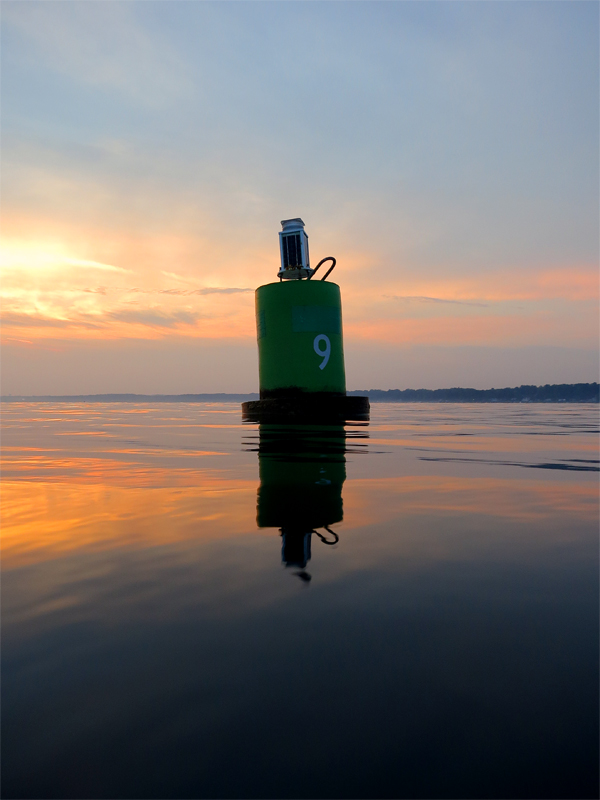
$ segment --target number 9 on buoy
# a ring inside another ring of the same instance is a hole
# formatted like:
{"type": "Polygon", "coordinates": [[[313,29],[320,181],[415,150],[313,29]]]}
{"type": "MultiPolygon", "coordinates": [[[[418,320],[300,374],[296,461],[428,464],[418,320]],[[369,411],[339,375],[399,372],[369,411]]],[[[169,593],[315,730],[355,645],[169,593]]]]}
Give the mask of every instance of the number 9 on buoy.
{"type": "Polygon", "coordinates": [[[322,334],[315,337],[313,344],[313,346],[315,353],[323,358],[323,360],[319,367],[322,371],[325,368],[329,360],[331,352],[331,343],[329,339],[326,335],[322,334]],[[325,348],[324,350],[320,348],[321,343],[325,343],[325,348]]]}

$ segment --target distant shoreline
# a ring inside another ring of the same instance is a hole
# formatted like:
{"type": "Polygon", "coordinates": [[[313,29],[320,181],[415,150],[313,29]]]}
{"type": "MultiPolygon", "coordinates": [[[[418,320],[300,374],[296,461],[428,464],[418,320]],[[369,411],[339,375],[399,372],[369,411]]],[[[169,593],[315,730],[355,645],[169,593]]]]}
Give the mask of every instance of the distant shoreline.
{"type": "MultiPolygon", "coordinates": [[[[600,403],[599,383],[579,383],[537,386],[527,385],[511,388],[478,390],[470,388],[384,390],[373,389],[348,391],[349,395],[357,395],[368,396],[371,402],[488,403],[600,403]]],[[[258,393],[212,393],[171,395],[161,394],[150,395],[146,394],[112,393],[108,394],[68,395],[39,395],[35,396],[15,395],[0,396],[0,402],[118,403],[166,403],[183,402],[188,403],[233,402],[239,403],[258,399],[258,393]]]]}

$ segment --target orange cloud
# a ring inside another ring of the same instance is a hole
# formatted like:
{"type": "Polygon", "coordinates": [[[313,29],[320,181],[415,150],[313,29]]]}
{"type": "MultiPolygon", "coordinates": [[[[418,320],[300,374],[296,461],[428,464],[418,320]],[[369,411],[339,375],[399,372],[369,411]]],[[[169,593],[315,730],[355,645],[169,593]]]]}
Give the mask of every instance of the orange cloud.
{"type": "Polygon", "coordinates": [[[586,343],[596,344],[596,319],[584,316],[577,318],[538,313],[529,315],[483,316],[444,316],[422,319],[396,319],[364,320],[359,322],[345,321],[345,335],[352,340],[369,340],[401,345],[423,344],[438,345],[497,345],[509,346],[528,344],[555,344],[568,345],[586,343]]]}
{"type": "MultiPolygon", "coordinates": [[[[3,267],[3,339],[43,343],[45,339],[76,340],[161,339],[172,336],[202,339],[248,340],[254,338],[253,286],[274,280],[277,264],[276,243],[255,241],[242,245],[223,236],[179,232],[147,234],[134,226],[128,232],[115,225],[110,229],[71,225],[59,220],[32,220],[27,216],[12,215],[8,220],[3,267]]],[[[514,268],[471,276],[455,273],[451,278],[434,276],[435,268],[416,271],[403,263],[397,264],[399,279],[389,282],[389,267],[379,273],[375,264],[366,268],[367,253],[343,253],[337,270],[343,294],[345,330],[349,339],[404,344],[482,344],[512,346],[555,343],[570,344],[595,341],[597,326],[598,277],[596,265],[514,268]]]]}
{"type": "Polygon", "coordinates": [[[411,269],[400,270],[407,273],[399,280],[382,286],[382,294],[389,295],[433,298],[457,302],[495,302],[525,300],[531,301],[557,299],[574,301],[599,299],[600,289],[598,269],[597,264],[575,264],[551,267],[528,265],[518,268],[512,266],[476,275],[464,275],[458,268],[451,277],[427,277],[427,270],[420,270],[416,276],[411,269]]]}
{"type": "Polygon", "coordinates": [[[247,319],[236,318],[236,312],[230,311],[206,320],[192,312],[175,312],[171,314],[155,309],[143,309],[138,312],[125,312],[85,317],[79,316],[69,319],[61,319],[31,315],[6,315],[3,321],[3,340],[17,344],[26,343],[29,347],[36,338],[41,346],[48,336],[65,341],[87,339],[103,340],[142,339],[150,340],[172,336],[202,339],[254,339],[255,333],[247,319]],[[30,342],[14,337],[15,331],[30,338],[30,342]]]}

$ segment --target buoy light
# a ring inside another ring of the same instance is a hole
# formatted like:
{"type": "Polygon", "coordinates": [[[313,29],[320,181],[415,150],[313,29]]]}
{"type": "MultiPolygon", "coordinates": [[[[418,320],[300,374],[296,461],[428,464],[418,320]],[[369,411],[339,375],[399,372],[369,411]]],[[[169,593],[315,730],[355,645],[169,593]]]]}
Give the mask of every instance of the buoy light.
{"type": "Polygon", "coordinates": [[[304,229],[304,222],[300,217],[281,221],[282,230],[279,234],[280,240],[281,267],[278,273],[279,280],[297,280],[311,277],[314,271],[310,269],[308,242],[308,236],[304,229]]]}

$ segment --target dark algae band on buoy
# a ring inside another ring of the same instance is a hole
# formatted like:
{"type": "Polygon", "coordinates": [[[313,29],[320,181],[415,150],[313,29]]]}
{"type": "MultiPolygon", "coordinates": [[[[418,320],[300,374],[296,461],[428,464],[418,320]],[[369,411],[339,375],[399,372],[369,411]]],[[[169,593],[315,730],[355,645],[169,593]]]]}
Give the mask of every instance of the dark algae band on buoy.
{"type": "Polygon", "coordinates": [[[346,397],[340,286],[326,279],[337,263],[333,257],[324,258],[314,269],[310,267],[307,236],[302,219],[283,220],[280,235],[281,267],[278,273],[279,281],[259,287],[256,291],[256,320],[259,356],[260,400],[241,404],[245,421],[344,419],[365,420],[369,415],[369,402],[367,397],[346,397]],[[326,261],[333,263],[320,279],[312,278],[326,261]]]}

